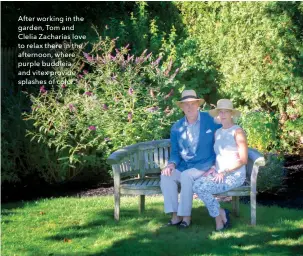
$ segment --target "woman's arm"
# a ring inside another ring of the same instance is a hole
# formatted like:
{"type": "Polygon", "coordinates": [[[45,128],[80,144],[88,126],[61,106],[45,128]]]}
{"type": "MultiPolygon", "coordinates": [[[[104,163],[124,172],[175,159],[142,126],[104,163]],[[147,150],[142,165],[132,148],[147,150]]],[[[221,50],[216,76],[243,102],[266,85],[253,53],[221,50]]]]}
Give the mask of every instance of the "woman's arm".
{"type": "Polygon", "coordinates": [[[231,167],[226,170],[224,170],[226,173],[231,172],[247,164],[248,156],[248,148],[246,136],[243,130],[244,129],[239,128],[235,131],[235,135],[234,135],[237,146],[238,147],[239,157],[238,161],[235,162],[231,167]]]}

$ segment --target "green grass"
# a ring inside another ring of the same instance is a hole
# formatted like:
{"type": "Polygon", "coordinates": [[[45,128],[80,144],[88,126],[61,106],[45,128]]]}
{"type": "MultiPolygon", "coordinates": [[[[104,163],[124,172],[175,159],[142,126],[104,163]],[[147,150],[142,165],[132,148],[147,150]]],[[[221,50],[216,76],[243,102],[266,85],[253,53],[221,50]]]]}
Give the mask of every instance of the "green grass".
{"type": "MultiPolygon", "coordinates": [[[[134,197],[122,197],[121,221],[117,224],[113,218],[113,197],[90,197],[88,198],[67,198],[45,199],[37,201],[13,203],[2,205],[2,240],[1,255],[50,255],[54,256],[61,255],[150,255],[180,255],[184,256],[205,255],[303,255],[303,211],[276,207],[269,207],[257,206],[257,227],[250,226],[250,209],[248,205],[240,205],[241,218],[232,217],[232,228],[223,234],[210,234],[214,228],[214,220],[209,216],[205,207],[198,200],[194,200],[193,217],[193,226],[189,229],[180,231],[173,227],[161,228],[161,225],[167,222],[169,218],[163,212],[163,197],[146,197],[146,212],[140,216],[137,212],[138,200],[134,197]]],[[[230,203],[223,203],[223,207],[231,208],[230,203]]]]}

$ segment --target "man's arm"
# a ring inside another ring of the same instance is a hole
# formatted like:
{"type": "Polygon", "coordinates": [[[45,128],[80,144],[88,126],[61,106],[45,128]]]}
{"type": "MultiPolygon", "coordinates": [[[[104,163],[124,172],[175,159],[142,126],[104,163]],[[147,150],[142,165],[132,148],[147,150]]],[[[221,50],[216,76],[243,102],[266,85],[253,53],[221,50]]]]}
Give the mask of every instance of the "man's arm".
{"type": "Polygon", "coordinates": [[[171,151],[170,158],[168,162],[169,162],[169,164],[173,163],[175,166],[175,167],[179,164],[181,160],[179,151],[179,147],[178,140],[177,131],[172,126],[170,135],[171,145],[171,151]]]}

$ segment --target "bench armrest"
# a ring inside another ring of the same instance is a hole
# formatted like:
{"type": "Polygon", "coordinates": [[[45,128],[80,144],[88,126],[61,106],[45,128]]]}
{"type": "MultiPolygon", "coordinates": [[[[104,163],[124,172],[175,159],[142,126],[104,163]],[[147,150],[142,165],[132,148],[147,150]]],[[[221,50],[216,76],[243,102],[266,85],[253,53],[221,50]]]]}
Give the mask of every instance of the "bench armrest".
{"type": "Polygon", "coordinates": [[[108,157],[107,162],[107,163],[111,165],[120,164],[124,158],[128,156],[128,155],[137,151],[137,145],[135,144],[136,145],[127,146],[114,152],[108,157]]]}
{"type": "Polygon", "coordinates": [[[138,143],[133,145],[127,146],[114,152],[108,157],[107,162],[107,163],[111,165],[116,164],[120,164],[123,160],[126,157],[133,153],[135,153],[139,151],[151,149],[159,147],[166,147],[170,145],[170,141],[169,139],[165,139],[163,140],[159,140],[144,142],[138,143]]]}
{"type": "Polygon", "coordinates": [[[257,193],[256,189],[257,183],[257,177],[260,165],[261,166],[265,166],[265,160],[263,155],[255,149],[249,148],[248,153],[248,158],[252,161],[253,165],[252,168],[250,181],[251,187],[251,192],[255,194],[257,193]]]}
{"type": "Polygon", "coordinates": [[[254,165],[261,166],[265,166],[265,160],[263,155],[255,149],[249,148],[248,153],[248,158],[251,159],[254,164],[254,165]]]}

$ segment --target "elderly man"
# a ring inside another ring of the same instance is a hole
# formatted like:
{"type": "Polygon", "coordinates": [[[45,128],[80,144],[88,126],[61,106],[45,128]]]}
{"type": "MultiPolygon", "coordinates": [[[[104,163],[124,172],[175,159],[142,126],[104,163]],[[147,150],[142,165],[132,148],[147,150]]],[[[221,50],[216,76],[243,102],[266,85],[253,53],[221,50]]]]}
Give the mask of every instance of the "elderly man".
{"type": "Polygon", "coordinates": [[[176,103],[183,111],[185,116],[174,124],[171,129],[170,140],[171,138],[171,155],[167,166],[162,170],[161,181],[161,188],[164,198],[164,209],[165,213],[172,213],[172,217],[166,226],[177,226],[180,228],[186,228],[190,226],[192,205],[193,191],[192,187],[194,182],[197,178],[201,177],[203,173],[215,167],[215,155],[213,147],[214,143],[214,133],[221,125],[216,124],[213,119],[208,113],[199,111],[199,107],[204,103],[204,100],[198,98],[194,90],[183,90],[182,99],[176,103]],[[178,204],[178,184],[181,184],[180,201],[178,204]]]}

